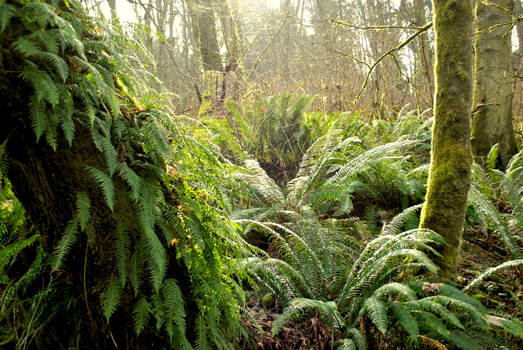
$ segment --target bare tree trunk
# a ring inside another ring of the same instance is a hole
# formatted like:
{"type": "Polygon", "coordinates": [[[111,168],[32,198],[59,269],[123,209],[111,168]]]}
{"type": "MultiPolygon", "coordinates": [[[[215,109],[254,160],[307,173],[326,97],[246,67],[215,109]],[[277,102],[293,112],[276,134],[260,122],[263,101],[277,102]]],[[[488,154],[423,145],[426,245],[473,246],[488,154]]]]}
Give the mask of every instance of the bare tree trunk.
{"type": "Polygon", "coordinates": [[[112,19],[116,19],[117,17],[116,4],[116,0],[108,0],[109,8],[110,6],[111,15],[112,19]]]}
{"type": "Polygon", "coordinates": [[[470,186],[472,158],[470,139],[470,121],[472,94],[472,30],[473,14],[471,0],[433,0],[434,24],[436,39],[436,55],[435,78],[436,82],[435,103],[435,116],[431,154],[431,161],[426,199],[421,215],[420,227],[434,230],[445,238],[448,245],[439,248],[443,257],[439,261],[441,275],[450,278],[455,277],[457,259],[460,249],[468,191],[470,186]]]}
{"type": "MultiPolygon", "coordinates": [[[[513,94],[512,71],[512,53],[511,36],[506,34],[509,26],[500,26],[490,29],[494,26],[511,21],[511,16],[496,6],[486,5],[481,1],[477,1],[475,12],[478,36],[476,37],[475,48],[474,101],[474,108],[472,124],[472,145],[475,156],[486,157],[493,145],[499,144],[499,158],[501,167],[505,167],[512,156],[517,153],[517,149],[512,119],[512,104],[513,94]]],[[[494,4],[511,12],[513,8],[513,0],[492,0],[494,4]]]]}
{"type": "MultiPolygon", "coordinates": [[[[433,62],[432,64],[433,56],[431,50],[427,32],[418,37],[417,42],[416,62],[417,76],[417,85],[421,93],[424,104],[421,108],[433,107],[433,100],[432,102],[433,94],[433,62]]],[[[425,0],[414,0],[414,10],[415,26],[424,26],[427,22],[425,14],[425,0]]]]}

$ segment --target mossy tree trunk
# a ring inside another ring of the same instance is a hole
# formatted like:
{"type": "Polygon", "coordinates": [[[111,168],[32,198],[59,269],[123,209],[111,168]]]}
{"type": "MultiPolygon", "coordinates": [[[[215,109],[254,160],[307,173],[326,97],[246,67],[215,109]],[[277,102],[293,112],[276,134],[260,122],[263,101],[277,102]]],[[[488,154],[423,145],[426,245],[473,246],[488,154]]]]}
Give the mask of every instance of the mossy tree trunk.
{"type": "Polygon", "coordinates": [[[199,47],[203,64],[204,71],[222,71],[223,69],[219,48],[217,37],[215,15],[213,7],[213,0],[195,0],[194,3],[189,3],[194,31],[198,39],[199,47]]]}
{"type": "Polygon", "coordinates": [[[510,25],[499,25],[505,23],[509,23],[512,19],[509,13],[503,11],[513,12],[513,0],[492,0],[493,5],[487,5],[481,1],[477,1],[475,10],[477,34],[475,44],[474,100],[474,106],[472,124],[472,144],[474,155],[478,157],[486,157],[493,145],[499,144],[499,160],[501,167],[505,167],[512,156],[517,153],[517,149],[512,119],[512,103],[513,93],[512,70],[512,51],[511,36],[507,31],[510,25]]]}
{"type": "Polygon", "coordinates": [[[431,229],[442,235],[448,244],[439,248],[443,257],[439,261],[442,276],[451,278],[455,276],[456,262],[460,248],[468,191],[470,186],[472,157],[470,138],[470,123],[472,92],[472,32],[473,12],[471,0],[433,0],[434,26],[436,41],[435,85],[435,118],[432,135],[431,160],[426,200],[421,213],[420,227],[431,229]]]}
{"type": "MultiPolygon", "coordinates": [[[[134,304],[132,290],[128,285],[122,293],[120,306],[107,325],[102,309],[102,295],[116,267],[114,249],[117,220],[130,229],[138,229],[136,212],[128,193],[128,185],[120,178],[114,177],[115,204],[112,213],[105,203],[100,188],[86,170],[86,166],[105,168],[104,155],[95,148],[90,131],[78,122],[76,126],[74,139],[70,147],[61,132],[58,137],[56,150],[52,149],[43,138],[38,143],[30,121],[28,103],[33,90],[32,86],[11,72],[17,72],[19,62],[6,54],[0,62],[0,105],[3,126],[0,130],[0,144],[7,141],[7,174],[17,198],[22,204],[30,222],[41,236],[42,246],[47,253],[52,254],[61,240],[68,221],[76,215],[77,210],[75,202],[77,193],[81,191],[87,194],[91,203],[90,221],[85,231],[80,236],[58,271],[43,271],[39,280],[33,288],[39,289],[43,286],[53,284],[53,294],[47,302],[54,308],[52,321],[42,325],[39,338],[34,340],[40,349],[52,349],[67,348],[67,344],[73,344],[80,349],[114,349],[116,344],[122,349],[168,348],[169,342],[168,337],[147,328],[138,338],[134,332],[133,315],[134,304]]],[[[186,267],[177,259],[175,249],[167,251],[169,262],[166,275],[178,279],[187,305],[187,310],[198,310],[192,299],[191,284],[186,267]]],[[[188,324],[191,324],[194,315],[188,312],[188,324]]]]}
{"type": "MultiPolygon", "coordinates": [[[[116,343],[121,348],[145,349],[154,346],[165,348],[169,345],[167,337],[151,333],[147,330],[138,338],[133,330],[133,295],[129,286],[124,290],[120,306],[107,325],[102,312],[102,295],[115,269],[114,244],[117,219],[129,228],[138,228],[137,218],[125,183],[120,178],[114,177],[115,195],[115,208],[112,214],[105,203],[100,189],[86,170],[86,166],[102,168],[106,165],[103,154],[96,149],[88,129],[77,125],[73,143],[70,147],[63,136],[58,137],[58,146],[55,151],[43,140],[37,142],[29,120],[27,102],[33,88],[13,74],[0,75],[0,108],[3,112],[3,127],[0,131],[0,143],[7,142],[8,177],[12,184],[14,193],[23,206],[31,223],[41,236],[42,245],[45,251],[52,254],[62,237],[68,222],[76,213],[75,201],[77,192],[85,192],[91,200],[91,219],[87,228],[66,258],[59,271],[45,271],[41,283],[45,285],[52,279],[55,286],[54,304],[70,303],[66,311],[57,306],[53,321],[46,324],[37,341],[39,348],[61,348],[66,344],[76,343],[79,349],[114,349],[116,343]]],[[[186,267],[176,259],[175,251],[168,251],[169,263],[167,275],[177,278],[189,304],[188,309],[197,310],[191,299],[190,283],[186,267]]]]}

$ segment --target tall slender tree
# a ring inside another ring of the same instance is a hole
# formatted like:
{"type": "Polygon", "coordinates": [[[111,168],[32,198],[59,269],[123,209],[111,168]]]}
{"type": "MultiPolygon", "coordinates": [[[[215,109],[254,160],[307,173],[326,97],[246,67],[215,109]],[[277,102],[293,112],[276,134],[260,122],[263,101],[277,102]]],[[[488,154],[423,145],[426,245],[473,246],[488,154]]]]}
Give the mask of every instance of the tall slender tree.
{"type": "Polygon", "coordinates": [[[468,191],[470,186],[472,157],[470,138],[470,123],[472,92],[472,31],[473,13],[471,0],[433,0],[434,22],[436,45],[435,79],[436,85],[433,133],[431,155],[431,161],[426,199],[421,215],[420,227],[434,230],[445,238],[447,245],[440,247],[442,257],[439,262],[442,276],[452,278],[455,274],[457,257],[460,249],[468,191]]]}
{"type": "Polygon", "coordinates": [[[191,14],[194,31],[197,36],[203,64],[204,71],[222,71],[223,69],[217,37],[216,24],[213,2],[212,0],[194,0],[194,2],[190,2],[188,5],[191,14]]]}
{"type": "Polygon", "coordinates": [[[514,9],[514,0],[492,0],[492,4],[477,0],[475,10],[477,33],[475,48],[474,95],[474,107],[472,125],[472,145],[475,156],[486,157],[493,145],[498,143],[500,164],[503,168],[517,151],[517,147],[513,128],[512,115],[513,86],[512,79],[512,48],[511,37],[508,31],[512,19],[510,14],[514,9]]]}

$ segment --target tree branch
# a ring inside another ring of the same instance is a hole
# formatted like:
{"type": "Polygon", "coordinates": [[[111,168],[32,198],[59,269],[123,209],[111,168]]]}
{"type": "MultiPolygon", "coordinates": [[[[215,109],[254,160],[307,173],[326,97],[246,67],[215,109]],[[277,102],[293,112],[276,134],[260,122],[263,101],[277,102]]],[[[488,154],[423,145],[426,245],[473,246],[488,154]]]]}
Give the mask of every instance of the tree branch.
{"type": "Polygon", "coordinates": [[[359,92],[354,99],[354,103],[356,103],[367,86],[370,76],[375,68],[383,59],[401,49],[404,47],[417,37],[422,34],[428,30],[432,27],[432,22],[429,22],[422,27],[418,29],[418,31],[410,36],[404,41],[396,46],[390,49],[374,62],[369,68],[369,70],[366,76],[363,84],[359,92]]]}

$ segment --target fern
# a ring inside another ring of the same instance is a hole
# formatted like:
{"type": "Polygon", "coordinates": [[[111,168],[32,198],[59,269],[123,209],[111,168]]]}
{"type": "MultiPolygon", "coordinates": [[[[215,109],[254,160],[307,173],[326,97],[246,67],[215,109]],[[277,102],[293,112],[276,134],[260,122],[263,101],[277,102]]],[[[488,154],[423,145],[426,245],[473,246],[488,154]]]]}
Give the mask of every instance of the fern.
{"type": "Polygon", "coordinates": [[[117,157],[115,148],[114,148],[109,137],[102,137],[100,138],[101,142],[101,147],[106,161],[108,172],[109,170],[109,175],[111,178],[113,174],[117,167],[118,162],[117,161],[117,157]]]}
{"type": "Polygon", "coordinates": [[[390,302],[389,306],[393,313],[396,320],[398,320],[400,324],[411,337],[415,337],[419,335],[419,327],[418,323],[410,311],[406,310],[400,303],[390,302]]]}
{"type": "Polygon", "coordinates": [[[291,303],[283,312],[282,314],[277,317],[273,324],[272,332],[273,336],[279,333],[282,326],[290,320],[298,316],[307,310],[316,310],[324,322],[334,328],[341,328],[344,324],[343,320],[337,309],[337,305],[333,301],[327,302],[303,298],[296,298],[291,303]]]}
{"type": "Polygon", "coordinates": [[[81,231],[85,231],[90,217],[90,202],[89,198],[87,194],[83,192],[78,192],[76,202],[77,214],[78,221],[81,231]]]}
{"type": "Polygon", "coordinates": [[[33,67],[28,67],[19,75],[25,80],[26,80],[33,85],[35,92],[35,97],[38,102],[47,101],[54,108],[59,102],[59,94],[58,89],[53,80],[47,73],[43,71],[33,67]]]}
{"type": "Polygon", "coordinates": [[[11,19],[15,14],[16,12],[16,7],[11,4],[8,4],[4,2],[0,5],[0,33],[4,32],[7,27],[8,26],[11,19]]]}
{"type": "Polygon", "coordinates": [[[507,261],[495,267],[489,268],[480,274],[473,280],[463,288],[463,291],[466,291],[470,289],[476,285],[480,283],[485,279],[491,275],[501,270],[508,268],[517,267],[523,265],[523,259],[516,259],[518,260],[513,260],[507,261]]]}
{"type": "Polygon", "coordinates": [[[38,142],[41,137],[48,128],[49,124],[45,110],[45,105],[41,102],[37,100],[35,96],[31,96],[29,103],[29,109],[32,127],[34,131],[38,142]]]}
{"type": "Polygon", "coordinates": [[[387,331],[388,327],[388,321],[386,304],[380,299],[376,297],[372,297],[365,300],[364,304],[364,308],[362,312],[366,311],[368,314],[370,319],[376,326],[381,333],[385,335],[387,331]]]}
{"type": "Polygon", "coordinates": [[[130,258],[130,244],[129,233],[125,231],[123,225],[119,223],[118,224],[116,232],[115,253],[115,259],[117,267],[121,285],[124,286],[127,279],[128,266],[130,258]]]}
{"type": "Polygon", "coordinates": [[[133,312],[134,316],[135,333],[139,336],[146,326],[151,312],[152,310],[150,305],[147,301],[145,297],[141,297],[136,304],[133,312]]]}
{"type": "Polygon", "coordinates": [[[122,288],[121,284],[119,280],[113,278],[109,283],[108,287],[104,293],[103,298],[103,310],[104,316],[108,322],[113,314],[117,308],[119,304],[122,293],[122,288]]]}
{"type": "Polygon", "coordinates": [[[51,265],[53,271],[59,270],[65,258],[70,251],[73,245],[77,242],[79,233],[79,222],[78,218],[72,218],[68,223],[65,230],[62,238],[55,249],[53,253],[53,257],[51,265]]]}
{"type": "Polygon", "coordinates": [[[184,304],[182,293],[175,279],[166,279],[163,285],[162,292],[163,297],[165,305],[167,310],[166,325],[167,330],[171,338],[176,334],[172,328],[173,323],[179,330],[181,334],[185,334],[186,330],[186,326],[184,304]]]}
{"type": "Polygon", "coordinates": [[[90,175],[94,178],[99,185],[102,191],[106,205],[113,211],[114,205],[114,186],[111,177],[102,171],[97,169],[86,165],[86,169],[90,175]]]}

